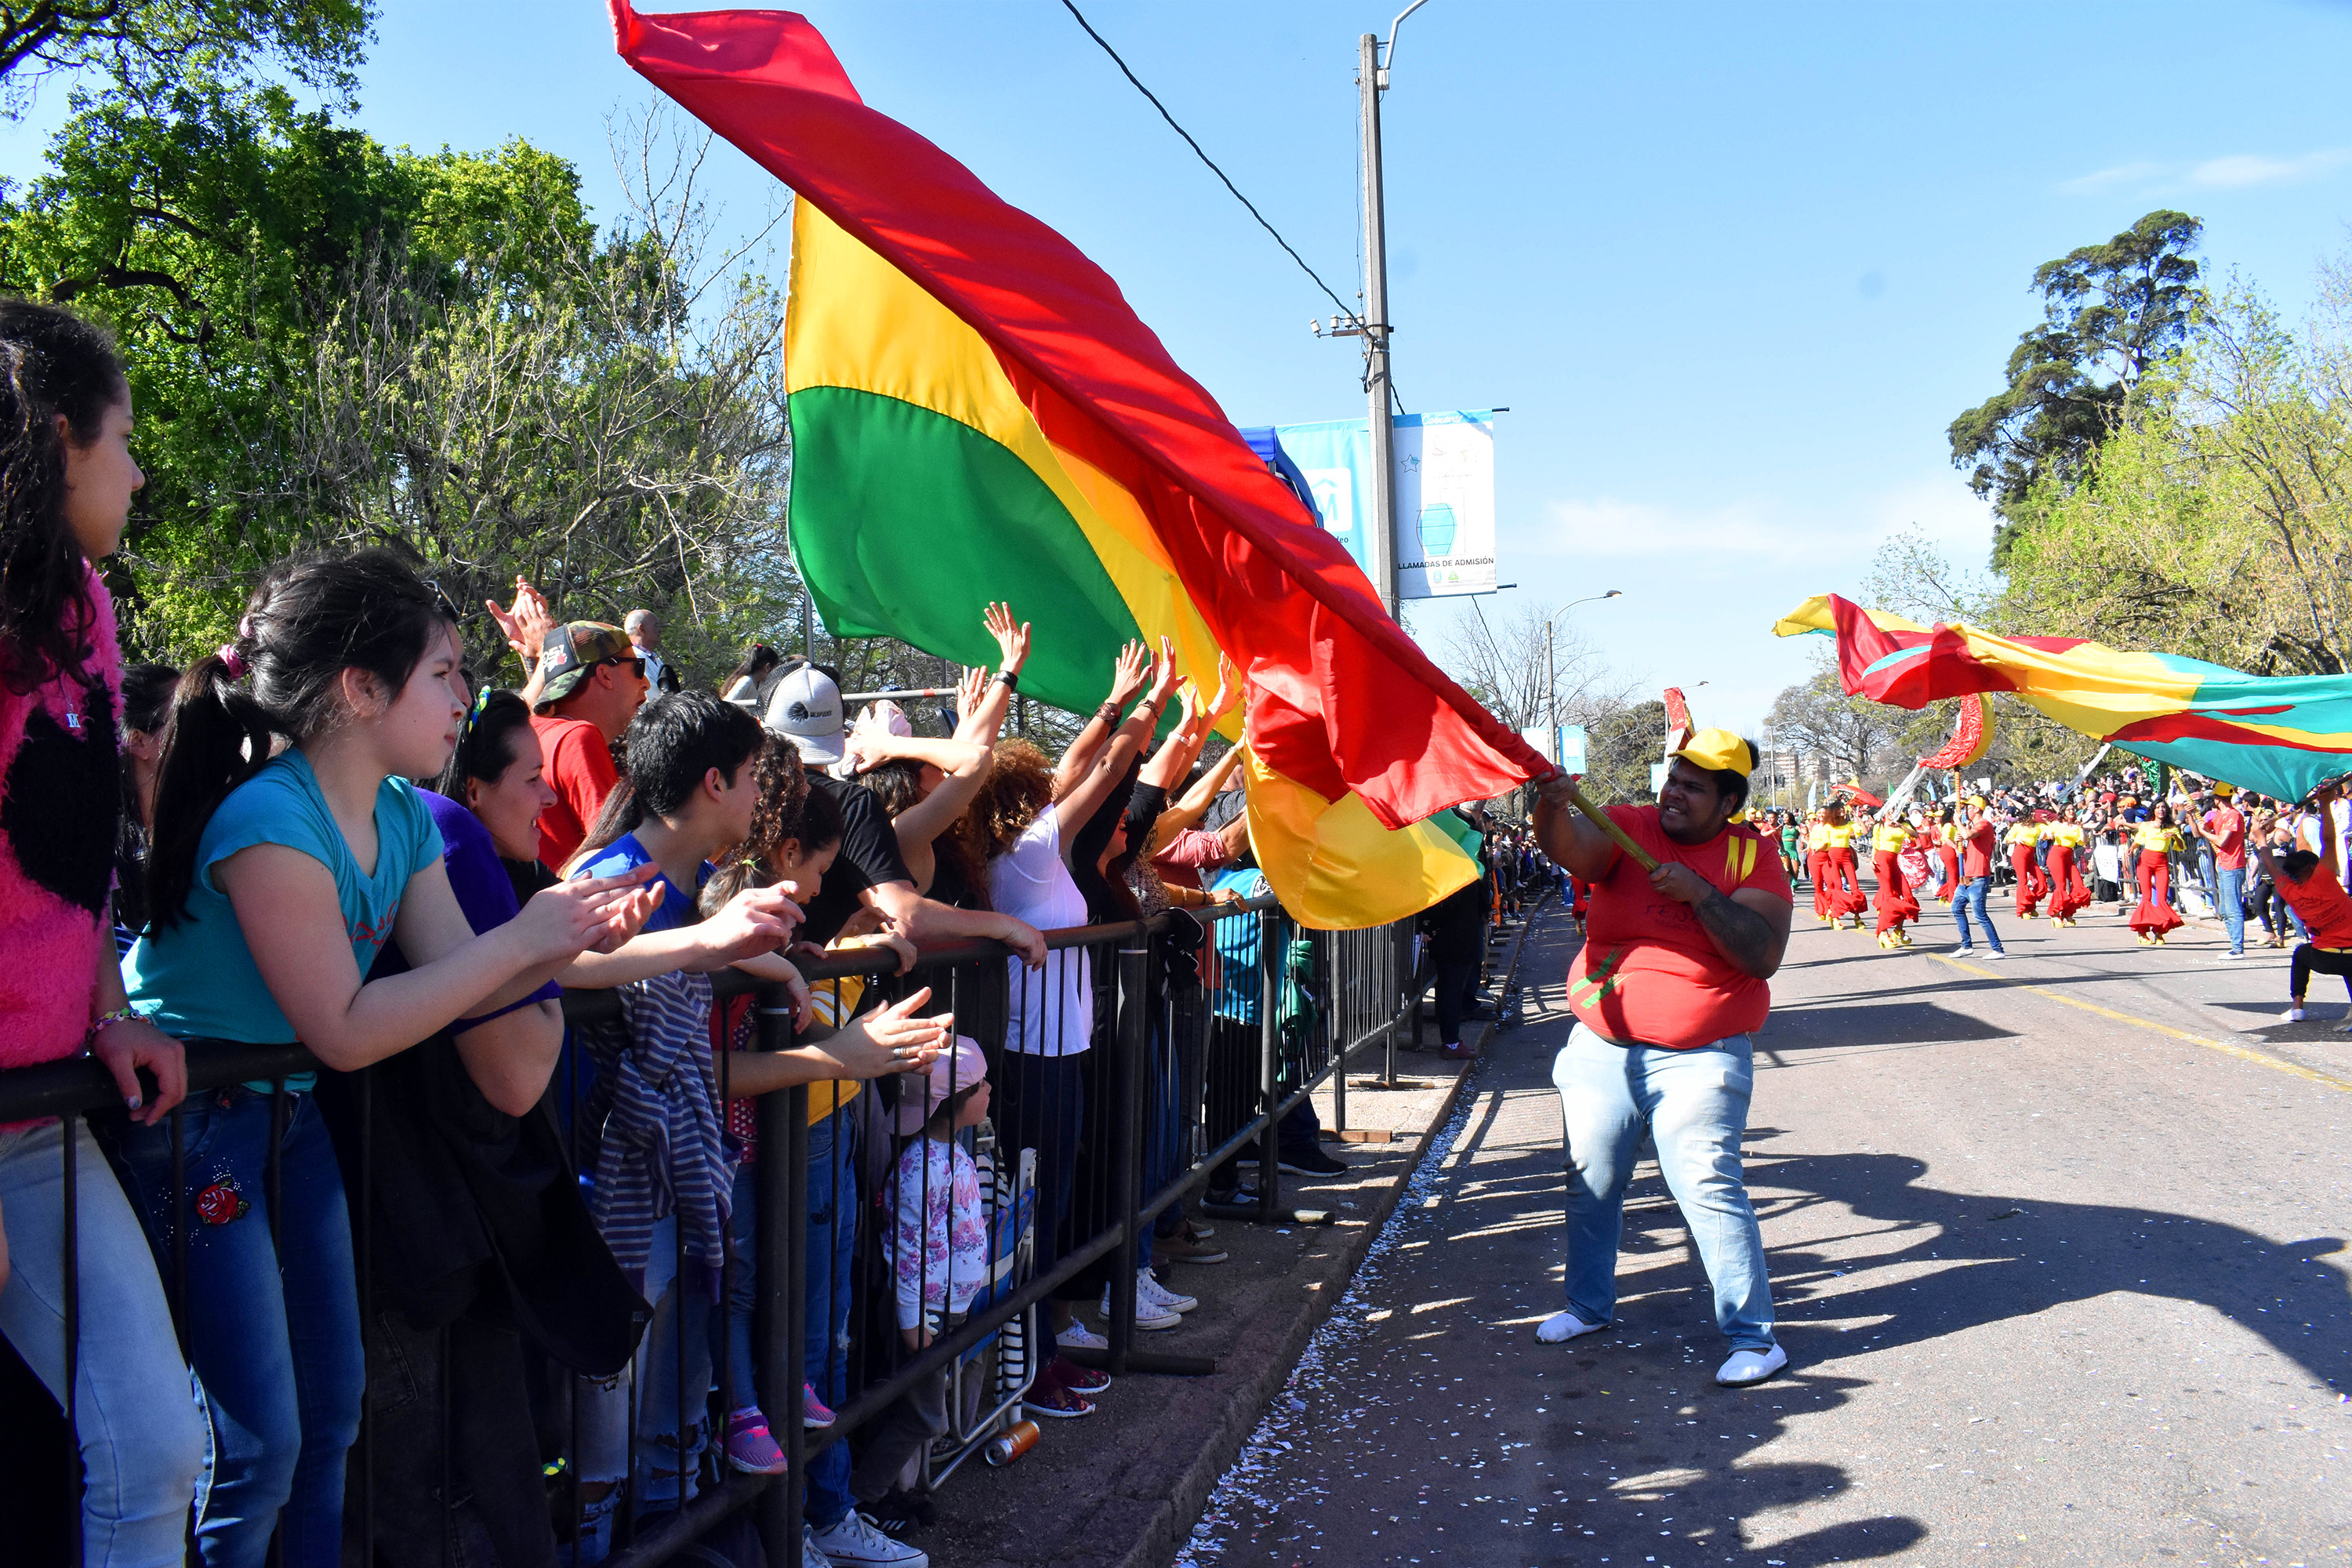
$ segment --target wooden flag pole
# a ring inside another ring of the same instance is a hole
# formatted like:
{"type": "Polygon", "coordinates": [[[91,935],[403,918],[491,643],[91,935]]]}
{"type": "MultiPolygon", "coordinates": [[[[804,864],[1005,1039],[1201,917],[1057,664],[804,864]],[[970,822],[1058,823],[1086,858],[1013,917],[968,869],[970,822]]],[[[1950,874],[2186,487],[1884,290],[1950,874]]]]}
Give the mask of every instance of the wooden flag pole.
{"type": "Polygon", "coordinates": [[[1563,776],[1559,780],[1560,788],[1568,799],[1583,816],[1606,835],[1646,871],[1654,871],[1660,864],[1611,818],[1586,797],[1572,777],[1563,776]]]}

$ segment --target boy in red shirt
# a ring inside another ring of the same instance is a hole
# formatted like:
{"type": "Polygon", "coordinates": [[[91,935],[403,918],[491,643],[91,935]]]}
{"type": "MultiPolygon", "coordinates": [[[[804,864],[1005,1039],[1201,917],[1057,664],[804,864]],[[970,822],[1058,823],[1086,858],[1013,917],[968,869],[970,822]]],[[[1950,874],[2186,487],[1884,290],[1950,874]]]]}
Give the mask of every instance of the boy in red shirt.
{"type": "Polygon", "coordinates": [[[1788,1363],[1774,1336],[1769,1282],[1759,1226],[1741,1179],[1741,1144],[1752,1086],[1751,1032],[1763,1024],[1790,931],[1793,897],[1775,844],[1732,818],[1745,808],[1756,750],[1730,731],[1707,729],[1675,755],[1657,806],[1609,806],[1610,819],[1660,864],[1648,872],[1548,785],[1536,808],[1536,830],[1546,855],[1592,888],[1585,942],[1569,973],[1569,1000],[1580,1021],[1554,1063],[1568,1142],[1567,1307],[1539,1326],[1538,1339],[1556,1343],[1600,1330],[1612,1320],[1623,1199],[1645,1131],[1654,1139],[1662,1173],[1683,1214],[1713,1285],[1717,1322],[1733,1347],[1717,1381],[1738,1387],[1768,1380],[1788,1363]]]}
{"type": "MultiPolygon", "coordinates": [[[[2255,841],[2251,849],[2273,878],[2277,891],[2300,919],[2310,939],[2295,948],[2291,955],[2290,1007],[2280,1016],[2283,1023],[2300,1023],[2305,1016],[2304,1005],[2312,973],[2326,973],[2346,977],[2348,994],[2352,993],[2352,903],[2334,868],[2311,851],[2298,848],[2274,858],[2267,845],[2255,841]]],[[[2352,1034],[2352,1016],[2336,1032],[2352,1034]]]]}

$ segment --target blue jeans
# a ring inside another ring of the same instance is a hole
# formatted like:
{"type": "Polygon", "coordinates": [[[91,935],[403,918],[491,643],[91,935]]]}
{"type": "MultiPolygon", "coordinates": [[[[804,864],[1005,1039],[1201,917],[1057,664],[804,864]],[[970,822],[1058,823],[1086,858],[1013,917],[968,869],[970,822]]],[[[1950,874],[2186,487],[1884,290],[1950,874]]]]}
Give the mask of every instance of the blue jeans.
{"type": "Polygon", "coordinates": [[[729,1413],[757,1406],[753,1328],[757,1297],[757,1205],[755,1164],[740,1164],[735,1168],[731,1215],[732,1268],[722,1322],[715,1316],[710,1331],[710,1343],[726,1346],[726,1363],[720,1371],[720,1382],[729,1413]]]}
{"type": "Polygon", "coordinates": [[[2236,868],[2217,868],[2215,872],[2216,900],[2230,939],[2231,952],[2242,954],[2244,944],[2244,922],[2243,894],[2246,873],[2243,867],[2236,868]]]}
{"type": "Polygon", "coordinates": [[[286,1568],[331,1568],[340,1562],[346,1457],[358,1434],[364,1374],[349,1213],[328,1131],[310,1094],[289,1092],[279,1145],[278,1243],[273,1246],[267,1170],[272,1115],[271,1095],[236,1087],[191,1098],[183,1107],[184,1190],[173,1190],[170,1124],[126,1128],[119,1144],[131,1190],[161,1269],[170,1271],[175,1224],[187,1226],[186,1334],[214,1433],[212,1471],[198,1498],[197,1545],[205,1568],[260,1568],[281,1519],[286,1568]]]}
{"type": "Polygon", "coordinates": [[[1662,1174],[1685,1219],[1713,1288],[1717,1321],[1735,1350],[1764,1350],[1775,1343],[1769,1281],[1759,1226],[1744,1186],[1740,1149],[1753,1083],[1750,1041],[1739,1034],[1695,1049],[1678,1050],[1641,1044],[1619,1047],[1579,1023],[1554,1061],[1553,1080],[1561,1097],[1566,1139],[1567,1192],[1566,1305],[1582,1321],[1598,1325],[1612,1321],[1623,1202],[1645,1128],[1654,1140],[1662,1174]]]}
{"type": "MultiPolygon", "coordinates": [[[[845,1107],[815,1121],[808,1130],[809,1170],[803,1349],[807,1379],[827,1404],[838,1408],[847,1396],[853,1263],[860,1207],[855,1164],[856,1113],[845,1107]]],[[[835,1441],[809,1462],[805,1517],[821,1531],[840,1521],[855,1504],[849,1489],[851,1458],[847,1441],[835,1441]]],[[[801,1419],[796,1402],[782,1412],[770,1412],[771,1421],[801,1419]]]]}
{"type": "Polygon", "coordinates": [[[72,1401],[84,1477],[82,1559],[89,1568],[177,1568],[205,1451],[205,1435],[146,1238],[114,1175],[76,1118],[0,1132],[0,1201],[9,1233],[11,1273],[0,1294],[0,1331],[41,1382],[65,1405],[64,1173],[67,1127],[74,1131],[79,1322],[72,1401]]]}
{"type": "Polygon", "coordinates": [[[1959,933],[1959,945],[1964,952],[1973,946],[1969,912],[1972,907],[1992,950],[1998,953],[2005,951],[1986,909],[1986,899],[1990,881],[1990,877],[1977,877],[1961,882],[1955,897],[1953,910],[1959,933]]]}

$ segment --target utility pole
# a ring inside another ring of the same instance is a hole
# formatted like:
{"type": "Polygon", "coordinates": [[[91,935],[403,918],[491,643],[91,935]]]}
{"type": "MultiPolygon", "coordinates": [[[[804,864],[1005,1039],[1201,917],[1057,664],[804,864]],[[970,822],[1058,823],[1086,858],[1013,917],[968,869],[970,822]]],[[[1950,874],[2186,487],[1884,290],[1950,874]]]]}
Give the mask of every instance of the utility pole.
{"type": "Polygon", "coordinates": [[[1368,33],[1360,37],[1360,90],[1366,257],[1364,342],[1370,447],[1370,536],[1368,542],[1369,574],[1391,618],[1399,611],[1393,487],[1393,434],[1391,423],[1391,390],[1380,95],[1386,83],[1386,72],[1380,66],[1378,35],[1368,33]]]}

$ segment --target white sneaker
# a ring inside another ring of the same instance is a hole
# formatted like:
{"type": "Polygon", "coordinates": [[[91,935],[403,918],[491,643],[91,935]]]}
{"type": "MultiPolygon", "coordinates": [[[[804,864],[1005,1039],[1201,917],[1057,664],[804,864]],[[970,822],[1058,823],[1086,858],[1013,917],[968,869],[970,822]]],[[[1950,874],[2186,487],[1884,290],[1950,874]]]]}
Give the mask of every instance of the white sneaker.
{"type": "Polygon", "coordinates": [[[2305,1017],[2305,1010],[2299,1006],[2291,1006],[2280,1015],[2279,1022],[2284,1024],[2292,1024],[2303,1022],[2305,1017]]]}
{"type": "Polygon", "coordinates": [[[831,1561],[817,1545],[814,1527],[803,1520],[803,1568],[831,1568],[831,1561]]]}
{"type": "Polygon", "coordinates": [[[1138,1269],[1139,1309],[1145,1302],[1181,1314],[1194,1310],[1200,1305],[1196,1298],[1169,1289],[1160,1284],[1148,1267],[1138,1269]]]}
{"type": "Polygon", "coordinates": [[[835,1568],[851,1564],[886,1564],[892,1568],[929,1568],[929,1555],[918,1548],[883,1534],[871,1521],[854,1508],[838,1523],[815,1534],[815,1543],[835,1568]]]}
{"type": "Polygon", "coordinates": [[[1963,944],[1949,950],[1948,956],[1959,957],[1973,956],[1976,950],[1972,945],[1963,944]]]}
{"type": "Polygon", "coordinates": [[[2225,952],[2215,955],[2213,962],[2232,962],[2243,960],[2247,955],[2242,952],[2225,952]]]}
{"type": "Polygon", "coordinates": [[[1607,1325],[1586,1322],[1571,1311],[1562,1310],[1547,1319],[1538,1327],[1537,1335],[1539,1342],[1547,1343],[1559,1343],[1599,1331],[1607,1325]]]}
{"type": "Polygon", "coordinates": [[[2004,951],[1998,949],[1993,949],[1980,955],[1987,962],[2003,961],[2007,956],[2004,951]]]}
{"type": "Polygon", "coordinates": [[[2352,1035],[2352,1017],[2334,1027],[2334,1032],[2344,1035],[2352,1035]]]}
{"type": "Polygon", "coordinates": [[[1764,1351],[1742,1350],[1734,1352],[1717,1372],[1717,1382],[1724,1386],[1742,1387],[1763,1383],[1787,1365],[1788,1358],[1785,1350],[1776,1344],[1764,1351]]]}
{"type": "Polygon", "coordinates": [[[1055,1337],[1056,1345],[1065,1349],[1108,1350],[1108,1342],[1107,1337],[1093,1331],[1081,1321],[1074,1318],[1069,1326],[1058,1331],[1055,1337]]]}
{"type": "MultiPolygon", "coordinates": [[[[1181,1325],[1182,1319],[1177,1311],[1154,1302],[1139,1289],[1136,1309],[1135,1325],[1139,1330],[1152,1331],[1171,1330],[1181,1325]]],[[[1101,1314],[1108,1322],[1112,1314],[1109,1287],[1106,1286],[1100,1306],[1101,1314]]]]}

